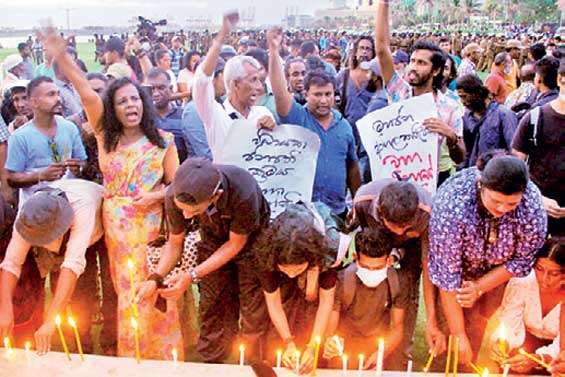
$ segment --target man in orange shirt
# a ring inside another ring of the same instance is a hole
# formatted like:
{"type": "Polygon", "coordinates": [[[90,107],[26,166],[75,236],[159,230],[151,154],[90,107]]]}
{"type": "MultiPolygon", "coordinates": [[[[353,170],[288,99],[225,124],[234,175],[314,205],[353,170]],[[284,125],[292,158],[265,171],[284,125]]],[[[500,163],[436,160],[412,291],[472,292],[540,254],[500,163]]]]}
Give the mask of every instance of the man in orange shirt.
{"type": "Polygon", "coordinates": [[[485,85],[493,96],[496,102],[500,104],[504,104],[506,99],[511,91],[507,85],[507,83],[504,78],[504,72],[509,70],[512,65],[512,61],[510,55],[504,51],[495,56],[494,62],[490,74],[485,81],[485,85]]]}
{"type": "Polygon", "coordinates": [[[511,55],[512,63],[511,67],[505,74],[505,80],[510,92],[518,88],[518,81],[520,77],[519,67],[517,62],[520,58],[521,54],[521,50],[524,48],[521,42],[515,39],[507,40],[506,47],[506,52],[511,55]]]}

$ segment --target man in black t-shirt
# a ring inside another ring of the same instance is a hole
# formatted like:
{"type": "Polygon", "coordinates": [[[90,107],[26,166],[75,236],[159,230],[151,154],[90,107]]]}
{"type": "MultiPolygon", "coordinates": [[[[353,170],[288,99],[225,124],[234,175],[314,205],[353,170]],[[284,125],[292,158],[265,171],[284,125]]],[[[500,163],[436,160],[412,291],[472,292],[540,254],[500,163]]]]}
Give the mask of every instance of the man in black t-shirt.
{"type": "Polygon", "coordinates": [[[548,215],[548,234],[554,236],[565,234],[565,106],[565,63],[562,62],[559,69],[558,82],[560,93],[558,97],[549,103],[533,110],[523,118],[518,127],[512,143],[513,153],[524,160],[528,159],[530,174],[533,181],[539,188],[543,196],[544,206],[548,215]]]}
{"type": "Polygon", "coordinates": [[[266,331],[269,321],[262,290],[253,268],[253,245],[257,235],[269,224],[270,208],[254,178],[246,170],[233,166],[213,164],[205,159],[189,158],[179,168],[165,198],[166,213],[169,227],[169,246],[179,256],[182,250],[184,237],[188,229],[196,223],[200,231],[201,241],[197,243],[198,265],[172,282],[172,288],[159,290],[164,298],[179,298],[191,283],[198,283],[200,292],[199,312],[201,328],[197,349],[205,362],[216,363],[221,362],[229,355],[234,338],[238,330],[239,311],[241,310],[242,342],[245,346],[248,360],[255,357],[259,340],[266,331]]]}

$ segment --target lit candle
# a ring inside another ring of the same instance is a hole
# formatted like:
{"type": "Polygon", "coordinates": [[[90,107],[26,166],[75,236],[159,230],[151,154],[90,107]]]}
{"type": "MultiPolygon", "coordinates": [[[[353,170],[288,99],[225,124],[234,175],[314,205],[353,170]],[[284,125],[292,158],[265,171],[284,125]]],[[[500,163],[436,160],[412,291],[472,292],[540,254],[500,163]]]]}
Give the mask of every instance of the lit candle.
{"type": "Polygon", "coordinates": [[[488,368],[484,368],[482,375],[482,377],[489,377],[489,372],[488,368]]]}
{"type": "Polygon", "coordinates": [[[452,346],[452,335],[449,335],[448,341],[448,345],[446,358],[445,373],[445,377],[449,377],[450,366],[451,362],[452,346]]]}
{"type": "Polygon", "coordinates": [[[276,353],[276,368],[281,368],[282,360],[282,350],[278,349],[276,353]]]}
{"type": "Polygon", "coordinates": [[[127,258],[127,265],[129,273],[130,282],[131,302],[133,313],[135,317],[135,318],[139,318],[139,314],[136,302],[135,301],[135,295],[136,297],[135,289],[134,264],[131,258],[127,258]]]}
{"type": "Polygon", "coordinates": [[[134,332],[135,346],[135,354],[136,360],[139,365],[140,361],[140,343],[139,328],[137,320],[133,317],[132,316],[130,322],[132,328],[134,332]]]}
{"type": "Polygon", "coordinates": [[[379,377],[382,375],[383,368],[384,350],[385,345],[384,343],[384,339],[379,337],[378,342],[377,356],[376,365],[376,376],[379,377]]]}
{"type": "Polygon", "coordinates": [[[295,353],[295,370],[297,375],[300,374],[300,351],[296,350],[295,353]]]}
{"type": "Polygon", "coordinates": [[[315,339],[315,349],[314,358],[312,375],[316,375],[317,368],[318,364],[319,354],[321,342],[321,340],[320,336],[316,336],[315,339]]]}
{"type": "Polygon", "coordinates": [[[504,323],[501,323],[498,329],[498,347],[500,351],[503,358],[507,358],[508,356],[507,351],[508,353],[507,340],[507,331],[505,326],[504,323]]]}
{"type": "Polygon", "coordinates": [[[346,354],[343,354],[342,357],[342,370],[344,375],[346,374],[348,365],[348,358],[346,354]]]}
{"type": "Polygon", "coordinates": [[[531,354],[530,354],[522,348],[520,348],[519,351],[520,354],[526,357],[535,362],[541,366],[549,371],[551,371],[551,366],[541,359],[539,359],[533,355],[531,354]]]}
{"type": "Polygon", "coordinates": [[[423,367],[423,372],[426,373],[428,372],[431,367],[431,365],[435,357],[435,351],[433,350],[431,350],[430,355],[426,363],[424,369],[423,367]]]}
{"type": "Polygon", "coordinates": [[[30,357],[31,343],[30,341],[26,341],[24,346],[25,348],[25,353],[27,362],[28,361],[30,361],[30,357]]]}
{"type": "Polygon", "coordinates": [[[459,337],[455,337],[455,347],[454,352],[453,371],[453,377],[457,377],[458,366],[459,360],[460,343],[460,339],[459,337]]]}
{"type": "Polygon", "coordinates": [[[174,364],[176,365],[178,361],[178,352],[176,348],[173,348],[171,352],[174,364]]]}
{"type": "Polygon", "coordinates": [[[364,369],[364,354],[359,354],[358,359],[359,359],[358,368],[359,371],[363,371],[364,369]]]}
{"type": "Polygon", "coordinates": [[[245,353],[245,346],[242,344],[240,344],[239,349],[239,365],[242,366],[244,365],[245,353]]]}
{"type": "Polygon", "coordinates": [[[407,367],[406,376],[409,377],[411,376],[413,366],[413,362],[412,360],[408,360],[407,365],[407,367]]]}
{"type": "Polygon", "coordinates": [[[6,336],[5,338],[4,336],[4,348],[6,348],[6,353],[8,356],[12,356],[12,354],[14,351],[12,349],[12,343],[10,342],[10,338],[6,336]]]}
{"type": "Polygon", "coordinates": [[[72,328],[75,336],[75,339],[77,347],[81,361],[84,361],[84,356],[81,342],[80,337],[78,330],[77,325],[75,321],[72,317],[69,317],[68,320],[69,324],[72,328]]]}
{"type": "Polygon", "coordinates": [[[63,347],[65,353],[69,361],[71,360],[70,354],[61,328],[61,319],[60,315],[57,315],[55,319],[55,323],[57,328],[61,343],[63,347]]]}

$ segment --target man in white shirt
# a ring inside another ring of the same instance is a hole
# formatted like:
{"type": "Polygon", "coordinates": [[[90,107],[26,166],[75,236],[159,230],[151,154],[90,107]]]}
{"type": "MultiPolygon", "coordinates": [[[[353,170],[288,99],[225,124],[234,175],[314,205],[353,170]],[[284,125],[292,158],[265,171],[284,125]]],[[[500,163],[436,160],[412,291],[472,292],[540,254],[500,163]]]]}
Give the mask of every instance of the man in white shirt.
{"type": "MultiPolygon", "coordinates": [[[[71,179],[58,181],[38,189],[24,204],[16,220],[11,239],[6,251],[6,256],[0,266],[0,337],[8,336],[14,327],[14,311],[13,302],[14,292],[24,263],[31,247],[36,246],[35,261],[43,278],[48,272],[60,270],[55,292],[41,326],[35,333],[35,346],[40,355],[50,351],[51,338],[55,331],[55,317],[60,315],[66,319],[66,309],[73,295],[78,279],[85,270],[87,249],[102,240],[103,230],[101,219],[101,206],[104,189],[100,185],[84,180],[71,179]]],[[[86,315],[81,319],[81,323],[89,322],[86,315]]],[[[83,304],[78,301],[77,306],[83,304]]]]}
{"type": "Polygon", "coordinates": [[[219,157],[227,135],[232,125],[236,120],[245,119],[257,123],[257,127],[272,129],[276,124],[270,111],[265,106],[255,106],[259,98],[262,88],[262,83],[259,75],[261,67],[257,60],[248,56],[236,56],[227,61],[224,70],[224,76],[227,98],[222,105],[215,101],[215,93],[213,85],[214,70],[216,66],[224,40],[234,25],[225,17],[220,31],[214,40],[204,60],[196,71],[193,81],[193,98],[198,114],[203,121],[208,141],[214,160],[219,157]]]}

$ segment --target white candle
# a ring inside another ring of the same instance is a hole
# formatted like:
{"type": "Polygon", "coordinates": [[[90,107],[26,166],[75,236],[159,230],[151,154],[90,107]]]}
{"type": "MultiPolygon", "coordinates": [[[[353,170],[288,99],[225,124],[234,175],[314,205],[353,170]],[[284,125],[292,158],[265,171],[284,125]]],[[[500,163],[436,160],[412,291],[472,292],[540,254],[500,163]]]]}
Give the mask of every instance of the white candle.
{"type": "Polygon", "coordinates": [[[26,341],[25,344],[25,351],[26,359],[29,363],[30,360],[31,341],[30,343],[30,341],[26,341]]]}
{"type": "Polygon", "coordinates": [[[173,348],[171,352],[174,364],[176,365],[178,361],[178,352],[176,348],[173,348]]]}
{"type": "Polygon", "coordinates": [[[242,366],[244,365],[245,351],[245,346],[242,344],[240,344],[239,349],[239,365],[242,366]]]}
{"type": "Polygon", "coordinates": [[[383,367],[384,351],[384,339],[379,337],[378,342],[377,358],[376,363],[376,376],[378,377],[382,376],[383,367]]]}
{"type": "Polygon", "coordinates": [[[295,353],[295,370],[297,375],[300,374],[300,351],[296,350],[295,353]]]}
{"type": "Polygon", "coordinates": [[[282,352],[281,350],[277,350],[276,357],[276,368],[281,368],[282,360],[282,352]]]}
{"type": "Polygon", "coordinates": [[[505,366],[504,364],[503,375],[502,377],[507,377],[509,373],[510,367],[509,363],[508,365],[507,363],[505,366]]]}
{"type": "Polygon", "coordinates": [[[407,367],[406,376],[409,377],[411,376],[413,364],[412,360],[408,360],[407,367]]]}
{"type": "Polygon", "coordinates": [[[346,354],[343,354],[342,357],[342,370],[344,375],[346,374],[348,365],[348,358],[346,354]]]}
{"type": "Polygon", "coordinates": [[[364,369],[364,356],[363,354],[359,354],[358,359],[359,357],[359,362],[358,369],[359,371],[363,371],[364,369]]]}

